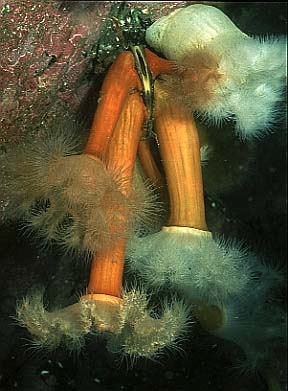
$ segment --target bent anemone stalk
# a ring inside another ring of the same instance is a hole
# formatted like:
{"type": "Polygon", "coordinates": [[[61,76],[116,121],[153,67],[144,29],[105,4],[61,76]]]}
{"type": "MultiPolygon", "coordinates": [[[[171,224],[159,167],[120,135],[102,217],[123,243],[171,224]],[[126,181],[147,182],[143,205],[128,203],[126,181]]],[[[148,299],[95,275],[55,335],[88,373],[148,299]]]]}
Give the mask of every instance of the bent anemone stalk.
{"type": "MultiPolygon", "coordinates": [[[[112,351],[131,356],[135,358],[140,356],[151,357],[158,353],[162,348],[175,346],[185,333],[188,325],[188,307],[181,301],[173,300],[172,304],[164,303],[161,319],[156,313],[151,316],[151,312],[148,308],[148,299],[144,292],[134,289],[129,292],[123,291],[122,280],[126,240],[125,236],[114,240],[108,249],[97,249],[92,261],[89,281],[86,294],[81,297],[78,303],[50,313],[44,309],[42,297],[39,293],[33,294],[22,301],[17,308],[17,319],[24,326],[28,328],[40,346],[52,349],[63,343],[71,350],[82,347],[85,335],[91,331],[104,334],[108,342],[108,348],[112,351]]],[[[120,190],[125,197],[131,193],[133,173],[139,141],[142,134],[142,128],[147,113],[139,91],[134,90],[126,94],[119,117],[113,130],[107,128],[107,134],[100,133],[99,143],[103,143],[101,153],[103,162],[108,171],[117,172],[121,185],[120,190]]],[[[93,125],[92,134],[88,141],[89,158],[95,159],[94,155],[98,154],[98,143],[95,144],[98,136],[93,125]]],[[[123,207],[120,212],[124,232],[130,214],[123,207]]],[[[116,212],[115,205],[108,211],[113,217],[116,212]]],[[[98,110],[102,111],[106,107],[100,106],[98,110]]],[[[122,88],[127,92],[126,83],[122,88]]],[[[126,73],[130,71],[129,64],[126,73]]]]}

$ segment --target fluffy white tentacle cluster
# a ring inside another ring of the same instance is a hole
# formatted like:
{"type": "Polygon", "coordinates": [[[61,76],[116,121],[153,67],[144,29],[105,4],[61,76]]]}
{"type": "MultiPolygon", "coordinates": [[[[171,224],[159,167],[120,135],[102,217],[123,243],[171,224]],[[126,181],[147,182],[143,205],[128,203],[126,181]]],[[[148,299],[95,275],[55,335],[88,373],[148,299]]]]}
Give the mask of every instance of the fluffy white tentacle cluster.
{"type": "Polygon", "coordinates": [[[199,310],[199,303],[218,308],[221,313],[221,321],[217,328],[208,330],[217,336],[233,341],[243,348],[246,358],[238,364],[245,370],[254,370],[265,365],[274,353],[278,346],[282,346],[285,339],[285,326],[286,314],[275,298],[275,292],[283,282],[283,274],[280,269],[274,267],[262,261],[237,241],[229,241],[206,232],[191,228],[171,227],[163,227],[161,231],[144,237],[137,237],[130,241],[127,253],[127,266],[129,270],[140,275],[148,286],[157,291],[168,289],[177,291],[187,300],[191,303],[195,303],[195,312],[199,310]]]}
{"type": "Polygon", "coordinates": [[[53,350],[60,346],[65,346],[67,350],[79,352],[85,343],[87,335],[95,334],[101,336],[106,340],[108,350],[126,357],[133,361],[140,357],[151,358],[163,353],[162,348],[172,349],[177,347],[179,342],[184,339],[188,330],[190,321],[189,308],[184,302],[175,298],[170,304],[163,302],[161,306],[161,315],[152,310],[148,309],[149,299],[148,295],[142,290],[136,288],[123,292],[123,300],[113,306],[115,307],[111,312],[112,304],[105,305],[101,301],[85,298],[74,304],[63,309],[55,309],[52,313],[46,310],[43,301],[43,290],[35,290],[18,304],[16,312],[16,319],[20,325],[28,329],[33,336],[35,348],[53,350]]]}
{"type": "Polygon", "coordinates": [[[246,288],[252,277],[250,255],[241,244],[225,241],[220,237],[213,238],[211,233],[191,228],[173,227],[163,227],[160,232],[140,238],[135,238],[130,241],[127,252],[128,265],[131,270],[139,272],[147,284],[157,290],[167,287],[183,292],[186,296],[212,303],[221,302],[232,294],[241,294],[246,288]]]}
{"type": "MultiPolygon", "coordinates": [[[[148,44],[167,58],[187,70],[185,79],[181,81],[180,86],[183,90],[183,99],[191,108],[195,112],[212,122],[217,124],[223,120],[235,120],[235,132],[243,139],[264,136],[278,118],[279,110],[279,102],[283,100],[283,93],[285,85],[287,64],[286,57],[286,37],[252,38],[245,34],[220,10],[215,7],[199,4],[176,10],[170,14],[159,19],[147,29],[146,40],[148,44]]],[[[181,95],[179,88],[176,94],[181,95]]]]}

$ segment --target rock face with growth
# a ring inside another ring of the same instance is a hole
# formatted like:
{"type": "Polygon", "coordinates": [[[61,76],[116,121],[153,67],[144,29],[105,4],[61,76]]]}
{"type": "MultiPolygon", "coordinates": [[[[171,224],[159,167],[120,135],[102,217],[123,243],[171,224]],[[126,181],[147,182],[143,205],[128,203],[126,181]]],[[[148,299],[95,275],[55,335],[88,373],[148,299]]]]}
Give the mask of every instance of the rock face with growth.
{"type": "Polygon", "coordinates": [[[95,9],[89,9],[84,19],[84,9],[79,15],[78,20],[73,12],[57,1],[50,2],[30,0],[24,1],[17,0],[15,1],[2,1],[0,19],[1,52],[0,69],[0,80],[1,99],[0,103],[1,121],[0,144],[16,138],[23,132],[44,126],[49,126],[50,121],[59,116],[69,116],[78,105],[87,86],[82,80],[83,72],[87,69],[89,60],[85,57],[85,53],[97,35],[102,23],[101,14],[109,5],[103,4],[95,9]]]}
{"type": "MultiPolygon", "coordinates": [[[[87,94],[99,69],[93,69],[93,50],[97,45],[101,31],[114,2],[110,1],[98,2],[41,1],[33,0],[0,0],[0,48],[1,52],[0,69],[0,145],[18,139],[20,135],[26,132],[36,132],[45,127],[49,128],[60,119],[73,118],[79,107],[80,103],[87,94]]],[[[170,12],[173,8],[182,6],[187,2],[169,2],[163,7],[160,2],[149,4],[149,2],[127,2],[126,6],[140,8],[148,14],[152,13],[155,17],[170,12]]],[[[106,58],[113,54],[115,47],[111,47],[110,51],[106,48],[106,58]]]]}

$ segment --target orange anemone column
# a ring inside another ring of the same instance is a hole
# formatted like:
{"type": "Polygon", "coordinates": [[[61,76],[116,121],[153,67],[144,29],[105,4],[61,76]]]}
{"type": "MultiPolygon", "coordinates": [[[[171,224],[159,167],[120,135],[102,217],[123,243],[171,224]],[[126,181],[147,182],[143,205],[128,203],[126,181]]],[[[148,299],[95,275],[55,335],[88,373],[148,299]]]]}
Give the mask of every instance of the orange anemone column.
{"type": "Polygon", "coordinates": [[[170,201],[170,214],[168,226],[187,227],[195,228],[199,230],[207,231],[208,229],[206,222],[204,196],[201,166],[200,149],[200,145],[197,128],[194,120],[189,111],[172,97],[162,87],[161,82],[157,82],[155,88],[155,125],[159,142],[159,146],[168,185],[168,189],[170,201]]]}
{"type": "MultiPolygon", "coordinates": [[[[151,140],[148,134],[148,137],[140,141],[138,149],[138,155],[143,169],[145,173],[152,183],[164,194],[165,181],[159,169],[152,152],[151,140]]],[[[162,75],[174,73],[175,69],[175,63],[169,60],[160,57],[147,48],[145,48],[144,51],[145,58],[147,65],[152,77],[151,94],[153,94],[154,82],[157,77],[162,75]]]]}
{"type": "Polygon", "coordinates": [[[87,154],[101,158],[105,155],[115,127],[125,104],[126,97],[132,92],[136,90],[141,90],[141,84],[137,73],[134,67],[134,61],[133,54],[129,51],[124,51],[119,54],[116,59],[110,67],[105,77],[100,93],[98,104],[91,127],[89,137],[83,152],[87,154]]]}
{"type": "MultiPolygon", "coordinates": [[[[116,170],[120,173],[123,180],[123,184],[121,188],[122,193],[128,196],[131,190],[133,173],[138,145],[142,132],[142,126],[145,119],[145,107],[139,93],[130,93],[127,99],[124,107],[114,132],[111,136],[110,144],[106,154],[105,161],[108,169],[112,171],[116,170]]],[[[95,255],[91,265],[90,278],[88,286],[88,294],[102,294],[119,297],[121,296],[123,271],[126,239],[120,239],[111,244],[111,248],[105,251],[99,252],[95,255]]],[[[123,225],[126,225],[127,216],[124,212],[123,219],[123,225]]]]}

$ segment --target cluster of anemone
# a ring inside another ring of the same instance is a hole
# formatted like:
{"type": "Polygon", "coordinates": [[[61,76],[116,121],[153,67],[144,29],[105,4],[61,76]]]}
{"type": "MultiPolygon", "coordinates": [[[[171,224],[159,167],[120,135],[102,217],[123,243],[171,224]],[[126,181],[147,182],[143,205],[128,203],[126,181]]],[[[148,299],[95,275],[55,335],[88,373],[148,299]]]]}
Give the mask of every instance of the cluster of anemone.
{"type": "MultiPolygon", "coordinates": [[[[215,7],[198,4],[179,9],[160,19],[147,29],[146,38],[148,44],[163,55],[164,59],[147,49],[135,47],[120,54],[110,68],[104,80],[89,138],[84,147],[69,134],[55,132],[15,146],[8,151],[1,188],[7,200],[6,214],[8,219],[19,219],[45,243],[56,242],[66,251],[91,254],[92,261],[87,291],[74,305],[48,312],[43,303],[43,292],[35,292],[20,302],[17,308],[17,320],[30,331],[38,345],[51,350],[63,344],[69,350],[79,350],[84,345],[86,335],[91,333],[103,336],[110,351],[134,358],[142,357],[153,358],[165,348],[175,348],[187,333],[192,313],[209,332],[234,341],[243,348],[250,368],[265,367],[275,346],[285,339],[285,312],[274,301],[275,290],[281,285],[283,272],[260,260],[240,241],[228,239],[208,229],[205,214],[204,192],[211,182],[205,176],[212,149],[201,138],[193,114],[218,125],[223,120],[233,120],[236,136],[247,141],[263,136],[274,122],[283,93],[285,76],[285,41],[282,37],[263,40],[250,37],[238,29],[227,16],[215,7]],[[128,271],[138,275],[146,289],[160,296],[168,291],[174,292],[173,300],[163,300],[161,313],[149,309],[149,294],[134,287],[131,291],[123,289],[124,260],[128,271]],[[162,186],[159,198],[165,190],[169,199],[162,200],[167,209],[167,216],[160,215],[160,205],[155,191],[137,176],[137,152],[142,149],[149,162],[141,162],[151,183],[156,178],[162,186]],[[142,132],[153,118],[165,180],[161,177],[142,132]],[[147,226],[147,220],[156,221],[154,229],[147,226]],[[152,108],[146,103],[150,100],[155,104],[152,108]]],[[[225,179],[224,175],[214,178],[213,190],[223,191],[225,179]]]]}

